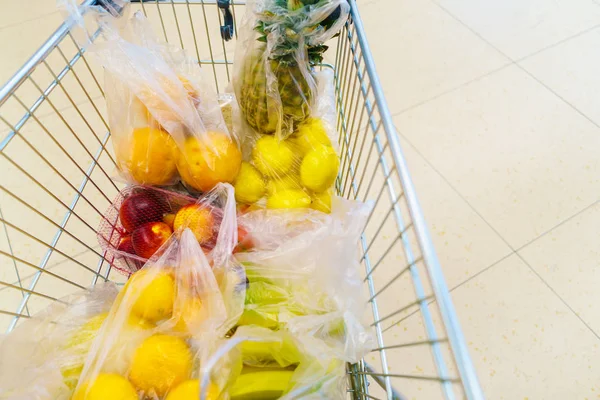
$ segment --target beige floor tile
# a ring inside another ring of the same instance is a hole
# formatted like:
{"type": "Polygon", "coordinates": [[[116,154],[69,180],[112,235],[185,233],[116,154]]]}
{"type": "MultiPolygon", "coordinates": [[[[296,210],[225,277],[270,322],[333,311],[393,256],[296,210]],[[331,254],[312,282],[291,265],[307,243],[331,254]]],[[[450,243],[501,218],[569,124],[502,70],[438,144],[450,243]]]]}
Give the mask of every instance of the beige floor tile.
{"type": "Polygon", "coordinates": [[[452,296],[484,391],[489,399],[529,399],[596,398],[600,389],[597,379],[599,366],[596,360],[600,352],[600,341],[552,292],[517,256],[514,255],[452,292],[452,296]]]}
{"type": "Polygon", "coordinates": [[[596,51],[600,45],[600,29],[596,29],[527,58],[520,62],[522,66],[577,109],[597,123],[600,123],[600,100],[597,94],[600,89],[600,77],[597,72],[600,67],[600,57],[596,51]]]}
{"type": "Polygon", "coordinates": [[[514,248],[521,246],[595,201],[600,183],[598,172],[600,166],[595,149],[600,145],[600,130],[518,68],[513,66],[472,83],[395,118],[396,125],[402,133],[502,236],[514,248]]]}
{"type": "Polygon", "coordinates": [[[515,60],[526,56],[600,23],[600,6],[592,0],[557,0],[553,1],[537,0],[507,0],[500,2],[488,0],[483,1],[471,0],[437,0],[445,9],[511,58],[515,60]]]}
{"type": "Polygon", "coordinates": [[[447,284],[451,288],[463,282],[467,279],[510,253],[511,249],[469,206],[417,152],[406,142],[403,148],[424,214],[429,226],[430,232],[447,284]]]}
{"type": "Polygon", "coordinates": [[[418,1],[402,0],[393,2],[378,1],[358,6],[364,23],[368,39],[382,84],[392,113],[398,112],[409,107],[422,102],[507,64],[507,60],[483,41],[430,1],[418,1]],[[397,22],[400,15],[402,23],[397,22]]]}
{"type": "Polygon", "coordinates": [[[2,9],[2,13],[0,13],[0,29],[17,25],[34,20],[47,18],[48,14],[54,13],[57,11],[56,2],[52,0],[32,0],[22,1],[0,0],[0,9],[2,9]]]}
{"type": "Polygon", "coordinates": [[[519,252],[529,264],[573,309],[595,332],[600,333],[600,322],[597,317],[599,311],[600,296],[597,290],[597,284],[600,278],[598,250],[596,244],[600,237],[597,227],[600,220],[600,206],[596,205],[558,227],[521,250],[519,252]]]}

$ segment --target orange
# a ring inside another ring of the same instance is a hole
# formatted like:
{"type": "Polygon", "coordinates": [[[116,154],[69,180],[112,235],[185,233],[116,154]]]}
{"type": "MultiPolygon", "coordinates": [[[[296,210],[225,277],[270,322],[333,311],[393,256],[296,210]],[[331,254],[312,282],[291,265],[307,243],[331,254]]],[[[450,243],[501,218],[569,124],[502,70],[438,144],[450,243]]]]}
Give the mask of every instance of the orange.
{"type": "Polygon", "coordinates": [[[140,184],[157,185],[166,185],[172,183],[176,176],[177,171],[176,164],[179,151],[175,142],[171,136],[165,131],[148,127],[134,129],[126,140],[120,140],[115,142],[115,150],[119,166],[122,171],[129,174],[133,180],[140,184]]]}
{"type": "Polygon", "coordinates": [[[139,91],[138,97],[144,105],[148,113],[149,108],[156,116],[156,118],[164,122],[169,121],[180,121],[182,115],[184,116],[193,111],[193,104],[192,100],[198,98],[198,94],[189,79],[182,75],[178,75],[176,81],[172,75],[160,75],[152,86],[148,85],[139,91]]]}
{"type": "Polygon", "coordinates": [[[211,209],[210,207],[197,204],[192,204],[183,207],[178,211],[173,222],[174,231],[181,233],[182,229],[189,228],[201,245],[211,240],[214,232],[214,221],[211,209]]]}
{"type": "Polygon", "coordinates": [[[212,189],[217,183],[222,182],[232,183],[238,175],[242,160],[242,155],[236,144],[226,133],[218,132],[207,132],[200,135],[202,138],[192,137],[187,138],[184,144],[182,151],[177,163],[177,168],[184,183],[199,191],[206,192],[212,189]]]}

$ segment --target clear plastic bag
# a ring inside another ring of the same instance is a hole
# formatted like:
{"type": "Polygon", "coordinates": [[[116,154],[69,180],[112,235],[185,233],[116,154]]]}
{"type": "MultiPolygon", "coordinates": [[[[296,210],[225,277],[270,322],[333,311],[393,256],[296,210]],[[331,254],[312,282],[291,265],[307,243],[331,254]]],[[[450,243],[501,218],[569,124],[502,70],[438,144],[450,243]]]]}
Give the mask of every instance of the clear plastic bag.
{"type": "MultiPolygon", "coordinates": [[[[191,190],[201,192],[209,191],[219,182],[233,182],[240,170],[241,154],[237,141],[229,132],[223,117],[215,91],[204,77],[197,62],[186,55],[184,51],[159,41],[153,32],[147,19],[139,11],[128,19],[126,6],[122,11],[123,16],[115,17],[95,6],[88,13],[95,17],[94,23],[101,27],[102,37],[92,43],[90,34],[84,35],[84,46],[105,69],[105,94],[113,143],[118,167],[124,179],[132,183],[160,186],[175,184],[179,179],[191,190]]],[[[67,14],[86,29],[86,23],[81,16],[73,12],[73,7],[67,7],[67,14]]]]}
{"type": "Polygon", "coordinates": [[[117,287],[111,283],[104,283],[59,300],[32,318],[21,323],[10,333],[4,336],[0,342],[0,398],[15,400],[42,400],[53,399],[64,400],[69,399],[81,373],[86,356],[118,293],[117,287]]]}
{"type": "Polygon", "coordinates": [[[248,2],[245,15],[240,28],[240,37],[237,44],[235,57],[234,88],[242,112],[249,125],[261,134],[273,134],[280,139],[284,139],[297,130],[298,125],[310,117],[317,87],[314,77],[313,66],[321,62],[323,53],[327,48],[324,43],[337,34],[347,19],[350,7],[346,0],[284,0],[257,0],[248,2]]]}
{"type": "MultiPolygon", "coordinates": [[[[242,121],[237,123],[237,130],[243,139],[244,158],[239,175],[234,184],[238,202],[246,204],[255,204],[274,209],[310,208],[327,213],[331,211],[331,199],[333,195],[333,186],[338,175],[340,161],[337,151],[335,124],[335,109],[332,70],[323,70],[313,74],[318,87],[311,117],[298,124],[295,131],[286,138],[278,138],[273,135],[258,133],[247,127],[242,121]]],[[[234,115],[239,118],[240,113],[237,109],[234,115]]]]}
{"type": "Polygon", "coordinates": [[[246,281],[244,271],[232,256],[237,240],[236,206],[231,185],[219,184],[209,195],[209,204],[218,204],[222,212],[218,226],[218,235],[210,252],[206,255],[198,237],[205,232],[197,229],[197,215],[190,212],[159,253],[150,259],[143,268],[132,275],[115,302],[88,355],[74,399],[86,399],[101,395],[108,399],[119,394],[133,399],[138,397],[164,399],[180,385],[185,383],[198,373],[198,361],[209,344],[224,336],[232,328],[242,312],[245,295],[246,281]]]}

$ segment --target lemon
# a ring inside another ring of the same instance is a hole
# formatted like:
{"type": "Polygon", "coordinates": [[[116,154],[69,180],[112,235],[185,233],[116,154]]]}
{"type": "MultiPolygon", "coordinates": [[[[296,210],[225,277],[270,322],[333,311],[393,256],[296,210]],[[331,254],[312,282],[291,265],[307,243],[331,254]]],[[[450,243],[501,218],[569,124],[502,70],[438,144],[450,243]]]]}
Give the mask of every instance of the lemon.
{"type": "Polygon", "coordinates": [[[264,176],[271,177],[281,177],[290,172],[294,164],[295,158],[294,152],[289,142],[285,140],[281,141],[274,137],[265,135],[258,139],[253,149],[252,154],[253,163],[256,167],[264,176]]]}
{"type": "Polygon", "coordinates": [[[265,182],[263,177],[259,171],[253,166],[247,162],[243,162],[239,173],[234,183],[235,193],[235,197],[238,202],[250,204],[259,200],[265,194],[265,182]]]}
{"type": "Polygon", "coordinates": [[[310,196],[302,190],[294,189],[285,190],[277,191],[267,198],[267,208],[277,209],[286,208],[309,208],[311,201],[310,196]]]}
{"type": "Polygon", "coordinates": [[[140,270],[131,277],[124,289],[133,299],[131,310],[133,314],[150,322],[156,322],[171,317],[175,295],[175,284],[174,280],[170,274],[164,271],[158,271],[140,270]]]}
{"type": "Polygon", "coordinates": [[[326,190],[333,185],[338,173],[339,163],[339,159],[333,148],[326,146],[320,146],[308,152],[302,161],[300,168],[300,176],[302,184],[306,188],[318,193],[326,190]]]}
{"type": "Polygon", "coordinates": [[[174,309],[173,316],[176,322],[173,328],[176,332],[193,334],[195,329],[202,321],[203,317],[202,302],[198,297],[186,297],[180,304],[176,304],[174,309]]]}
{"type": "Polygon", "coordinates": [[[327,134],[327,132],[321,119],[314,118],[310,118],[298,126],[298,130],[295,135],[293,142],[302,155],[321,145],[331,146],[331,141],[327,134]]]}
{"type": "Polygon", "coordinates": [[[70,400],[138,400],[138,396],[135,389],[127,379],[119,375],[115,374],[100,373],[93,382],[84,384],[77,391],[70,400]]]}
{"type": "Polygon", "coordinates": [[[271,195],[277,191],[287,190],[292,189],[303,189],[300,183],[300,179],[299,175],[294,173],[283,177],[277,178],[270,180],[267,184],[267,191],[268,195],[271,195]]]}
{"type": "MultiPolygon", "coordinates": [[[[196,400],[200,398],[200,383],[198,379],[188,380],[182,383],[173,389],[167,396],[165,400],[196,400]]],[[[206,397],[204,398],[207,400],[217,400],[219,396],[220,392],[219,388],[215,384],[210,384],[205,393],[206,397]]]]}
{"type": "Polygon", "coordinates": [[[189,378],[192,368],[192,354],[186,342],[178,337],[161,334],[157,334],[145,339],[135,351],[130,368],[129,377],[132,383],[147,396],[155,395],[161,398],[173,388],[189,378]]]}
{"type": "Polygon", "coordinates": [[[166,185],[172,183],[176,176],[177,171],[176,166],[179,151],[177,146],[170,134],[162,130],[148,127],[134,129],[128,137],[114,142],[115,150],[119,167],[123,171],[129,174],[132,179],[138,183],[150,185],[166,185]]]}
{"type": "Polygon", "coordinates": [[[185,142],[177,163],[177,168],[183,181],[194,189],[202,192],[206,192],[213,188],[217,183],[222,182],[232,183],[239,172],[242,160],[242,156],[241,152],[234,141],[225,133],[221,132],[205,132],[201,138],[189,137],[185,142]]]}
{"type": "Polygon", "coordinates": [[[310,208],[325,213],[331,213],[331,191],[326,191],[326,192],[314,194],[312,197],[312,202],[310,208]]]}

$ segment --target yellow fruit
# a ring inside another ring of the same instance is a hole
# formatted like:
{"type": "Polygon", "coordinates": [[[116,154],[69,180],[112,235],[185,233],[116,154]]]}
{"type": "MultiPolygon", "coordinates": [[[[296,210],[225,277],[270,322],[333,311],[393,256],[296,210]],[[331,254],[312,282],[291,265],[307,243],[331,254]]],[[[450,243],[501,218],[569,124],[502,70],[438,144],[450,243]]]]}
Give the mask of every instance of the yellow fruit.
{"type": "Polygon", "coordinates": [[[267,184],[267,191],[268,195],[272,195],[274,193],[278,191],[294,189],[302,189],[300,182],[300,176],[294,173],[283,177],[270,180],[267,184]]]}
{"type": "Polygon", "coordinates": [[[176,175],[177,170],[176,165],[179,151],[175,142],[169,134],[163,130],[146,127],[134,129],[129,137],[114,143],[117,159],[120,169],[126,173],[130,174],[132,179],[141,184],[156,185],[166,185],[172,183],[176,175]]]}
{"type": "Polygon", "coordinates": [[[177,164],[177,168],[183,181],[194,189],[204,192],[211,190],[217,183],[222,182],[232,183],[235,179],[240,169],[242,158],[241,152],[234,141],[225,133],[218,132],[208,132],[201,134],[202,138],[190,137],[186,139],[177,164]]]}
{"type": "Polygon", "coordinates": [[[295,208],[307,208],[310,206],[311,202],[310,196],[302,190],[294,189],[289,189],[287,190],[277,191],[267,198],[267,208],[277,209],[286,208],[284,209],[295,208]]]}
{"type": "Polygon", "coordinates": [[[331,141],[323,124],[322,120],[315,118],[311,118],[300,124],[293,140],[293,142],[302,155],[306,154],[309,151],[321,145],[331,146],[331,141]]]}
{"type": "Polygon", "coordinates": [[[181,208],[177,213],[174,220],[174,230],[180,234],[185,228],[189,228],[191,230],[199,244],[203,244],[210,241],[218,228],[215,224],[211,208],[208,206],[200,204],[191,204],[181,208]]]}
{"type": "Polygon", "coordinates": [[[333,148],[326,146],[320,146],[308,152],[302,161],[300,168],[300,176],[302,185],[307,188],[315,192],[323,192],[332,186],[338,173],[339,163],[339,159],[333,148]]]}
{"type": "Polygon", "coordinates": [[[264,176],[271,177],[282,177],[286,174],[291,171],[296,159],[293,149],[289,142],[285,140],[281,141],[273,136],[262,136],[256,143],[252,153],[253,162],[256,167],[264,176]]]}
{"type": "Polygon", "coordinates": [[[193,334],[198,325],[202,323],[203,316],[202,303],[198,297],[188,297],[179,304],[176,304],[173,313],[173,317],[176,321],[174,327],[173,326],[174,331],[186,334],[193,334]]]}
{"type": "Polygon", "coordinates": [[[155,322],[171,317],[175,295],[175,284],[174,280],[170,274],[164,271],[156,271],[140,270],[132,276],[124,288],[127,292],[133,302],[131,309],[132,313],[137,316],[151,322],[155,322]]]}
{"type": "Polygon", "coordinates": [[[100,373],[92,383],[87,383],[82,385],[73,396],[70,400],[138,400],[138,396],[136,391],[132,384],[125,378],[119,375],[115,374],[100,373]]]}
{"type": "MultiPolygon", "coordinates": [[[[167,396],[165,400],[196,400],[200,399],[200,383],[198,379],[188,380],[182,383],[173,389],[167,396]]],[[[207,400],[217,400],[219,396],[220,392],[219,388],[215,384],[210,384],[208,388],[205,393],[206,397],[204,398],[207,400]]]]}
{"type": "Polygon", "coordinates": [[[324,191],[326,192],[313,194],[312,198],[312,202],[310,208],[325,213],[331,213],[331,191],[324,191]]]}
{"type": "Polygon", "coordinates": [[[231,400],[246,400],[259,399],[264,400],[279,399],[289,388],[291,379],[295,371],[283,370],[269,370],[267,371],[262,371],[242,373],[237,379],[229,392],[231,400]]]}
{"type": "Polygon", "coordinates": [[[192,368],[192,353],[184,340],[178,337],[161,334],[157,334],[146,339],[135,351],[129,373],[129,378],[134,385],[147,396],[155,395],[161,398],[173,388],[189,378],[192,368]]]}
{"type": "Polygon", "coordinates": [[[234,183],[235,193],[235,197],[238,202],[250,204],[254,203],[264,196],[265,190],[265,182],[263,177],[257,169],[247,162],[243,162],[239,173],[234,183]]]}

